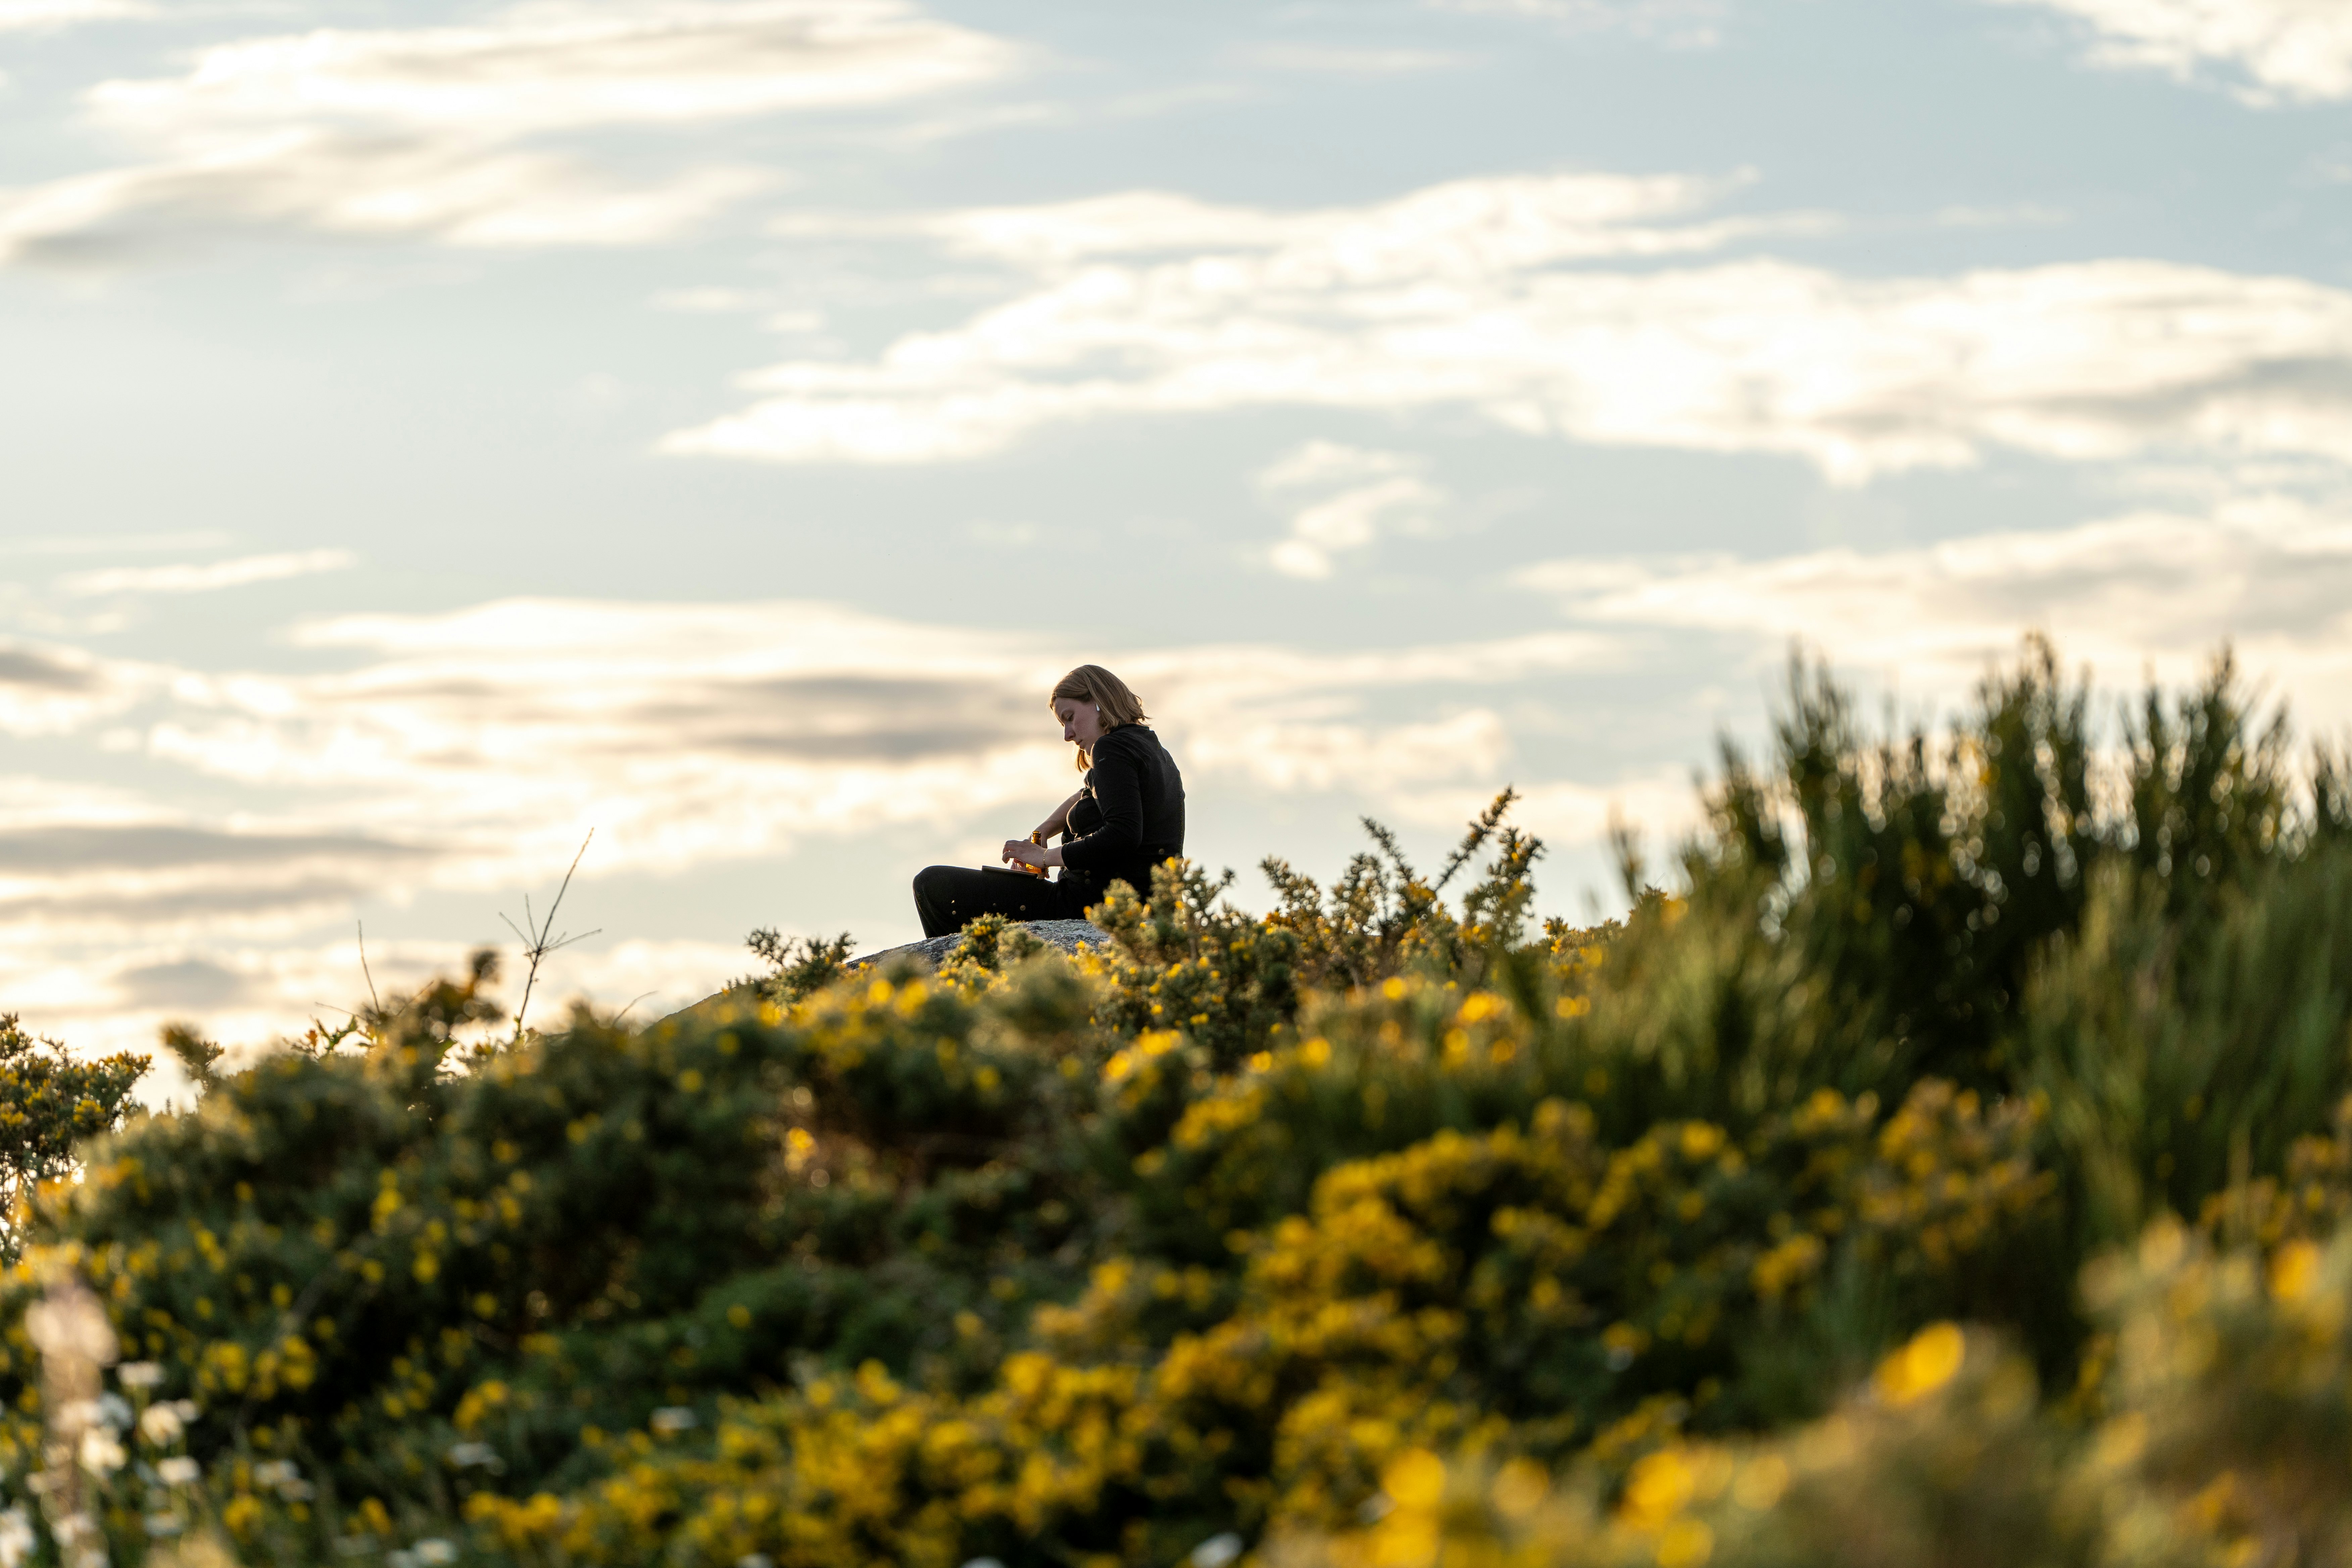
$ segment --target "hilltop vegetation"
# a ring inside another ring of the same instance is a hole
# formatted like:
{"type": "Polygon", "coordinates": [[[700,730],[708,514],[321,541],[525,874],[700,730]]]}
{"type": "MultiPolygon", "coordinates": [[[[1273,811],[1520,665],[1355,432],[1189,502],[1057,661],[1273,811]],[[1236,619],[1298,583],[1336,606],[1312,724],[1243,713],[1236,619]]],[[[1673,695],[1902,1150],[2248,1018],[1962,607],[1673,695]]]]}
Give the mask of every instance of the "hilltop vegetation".
{"type": "Polygon", "coordinates": [[[136,1120],[29,1204],[25,1257],[1,1285],[0,1556],[157,1562],[772,1565],[1288,1563],[1293,1565],[2336,1563],[2352,1547],[2343,1439],[2352,1429],[2352,1245],[2334,1239],[2352,1201],[2352,777],[2332,752],[2300,766],[2222,663],[2198,691],[2149,697],[2102,753],[2086,699],[2035,648],[1946,736],[1868,737],[1825,679],[1799,674],[1768,766],[1726,754],[1704,830],[1622,921],[1578,931],[1532,913],[1539,847],[1496,804],[1439,874],[1420,875],[1383,835],[1328,888],[1273,861],[1274,912],[1238,912],[1219,881],[1180,863],[1095,911],[1113,945],[1069,961],[992,921],[940,972],[839,973],[839,951],[763,942],[775,973],[732,1014],[629,1028],[587,1015],[504,1048],[483,1047],[489,966],[365,1017],[363,1031],[213,1077],[194,1113],[136,1120]]]}

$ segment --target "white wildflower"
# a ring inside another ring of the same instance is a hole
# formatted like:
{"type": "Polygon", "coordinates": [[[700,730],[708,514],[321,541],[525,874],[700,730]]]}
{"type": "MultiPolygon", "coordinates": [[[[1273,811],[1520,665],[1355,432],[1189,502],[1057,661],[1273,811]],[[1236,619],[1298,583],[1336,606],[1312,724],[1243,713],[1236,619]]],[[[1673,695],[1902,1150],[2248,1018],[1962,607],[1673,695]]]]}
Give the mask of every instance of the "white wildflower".
{"type": "Polygon", "coordinates": [[[692,1428],[698,1424],[698,1416],[692,1409],[682,1406],[667,1406],[655,1409],[648,1423],[655,1432],[667,1436],[692,1428]]]}
{"type": "Polygon", "coordinates": [[[451,1466],[461,1468],[478,1467],[489,1468],[499,1466],[499,1455],[487,1442],[468,1441],[454,1445],[446,1451],[446,1459],[451,1466]]]}
{"type": "Polygon", "coordinates": [[[117,1378],[122,1386],[136,1390],[152,1389],[160,1385],[163,1378],[163,1370],[160,1363],[152,1361],[141,1361],[123,1363],[117,1370],[117,1378]]]}
{"type": "Polygon", "coordinates": [[[253,1476],[257,1484],[273,1488],[284,1500],[296,1501],[306,1500],[313,1495],[313,1488],[301,1479],[298,1467],[290,1460],[279,1459],[265,1462],[255,1467],[253,1476]]]}
{"type": "Polygon", "coordinates": [[[415,1560],[428,1568],[438,1568],[455,1562],[457,1556],[457,1547],[448,1541],[436,1538],[427,1538],[415,1542],[413,1550],[415,1560]]]}
{"type": "Polygon", "coordinates": [[[184,1528],[183,1521],[176,1515],[165,1512],[147,1515],[143,1522],[147,1534],[152,1538],[162,1538],[177,1534],[184,1528]]]}
{"type": "Polygon", "coordinates": [[[34,1552],[36,1538],[32,1524],[23,1506],[17,1505],[0,1511],[0,1568],[17,1568],[34,1552]]]}
{"type": "Polygon", "coordinates": [[[165,1485],[175,1486],[194,1485],[201,1477],[201,1468],[194,1458],[180,1456],[163,1458],[155,1466],[158,1477],[165,1485]]]}
{"type": "Polygon", "coordinates": [[[1188,1560],[1192,1568],[1225,1568],[1240,1555],[1244,1548],[1243,1540],[1237,1533],[1227,1531],[1211,1537],[1198,1544],[1191,1553],[1188,1560]]]}
{"type": "Polygon", "coordinates": [[[123,1465],[127,1457],[123,1448],[111,1431],[102,1426],[95,1426],[83,1433],[79,1454],[79,1462],[85,1468],[101,1476],[110,1474],[123,1465]]]}
{"type": "Polygon", "coordinates": [[[126,1429],[131,1425],[133,1415],[131,1405],[118,1394],[110,1392],[101,1394],[97,1400],[98,1419],[107,1426],[117,1430],[126,1429]]]}
{"type": "Polygon", "coordinates": [[[178,1440],[184,1434],[184,1424],[174,1403],[163,1402],[151,1405],[140,1415],[137,1429],[145,1440],[158,1447],[167,1446],[178,1440]]]}
{"type": "Polygon", "coordinates": [[[752,1552],[740,1557],[735,1563],[735,1568],[774,1568],[773,1560],[765,1553],[752,1552]]]}

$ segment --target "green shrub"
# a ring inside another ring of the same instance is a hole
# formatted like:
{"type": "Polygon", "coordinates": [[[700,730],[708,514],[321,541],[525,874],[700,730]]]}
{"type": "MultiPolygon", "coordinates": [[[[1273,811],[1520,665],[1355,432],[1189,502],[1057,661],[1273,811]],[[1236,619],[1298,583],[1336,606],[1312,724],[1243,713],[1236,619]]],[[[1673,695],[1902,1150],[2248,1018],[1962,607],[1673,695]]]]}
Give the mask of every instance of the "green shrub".
{"type": "MultiPolygon", "coordinates": [[[[1537,841],[1507,826],[1507,794],[1427,879],[1384,833],[1327,889],[1271,860],[1272,913],[1236,910],[1223,880],[1176,861],[1090,912],[1111,941],[1068,959],[992,921],[938,970],[844,971],[847,942],[753,942],[773,972],[758,985],[645,1028],[590,1016],[506,1046],[487,1042],[488,966],[211,1083],[195,1111],[131,1124],[30,1204],[26,1257],[0,1286],[0,1475],[44,1498],[39,1550],[313,1562],[328,1552],[522,1563],[1166,1563],[1227,1535],[1271,1561],[1601,1563],[2134,1561],[2125,1536],[2254,1465],[2260,1408],[2146,1344],[2159,1274],[2263,1362],[2291,1300],[2341,1301],[2339,1264],[2313,1250],[2352,1209],[2352,791],[2332,753],[2295,779],[2280,724],[2253,718],[2226,660],[2200,691],[2141,703],[2104,764],[2084,695],[2037,646],[1943,738],[1868,739],[1827,679],[1799,669],[1769,772],[1730,754],[1671,894],[1647,889],[1622,923],[1535,925],[1537,841]],[[2190,1460],[2116,1459],[2135,1411],[2152,1432],[2164,1400],[2190,1460]],[[85,1319],[118,1341],[117,1405],[69,1348],[85,1319]],[[1851,1526],[1870,1493],[1893,1510],[1883,1532],[1851,1526]]],[[[2335,1529],[2287,1480],[2211,1515],[2335,1529]]],[[[2291,1416],[2318,1453],[2331,1408],[2318,1394],[2291,1416]]]]}

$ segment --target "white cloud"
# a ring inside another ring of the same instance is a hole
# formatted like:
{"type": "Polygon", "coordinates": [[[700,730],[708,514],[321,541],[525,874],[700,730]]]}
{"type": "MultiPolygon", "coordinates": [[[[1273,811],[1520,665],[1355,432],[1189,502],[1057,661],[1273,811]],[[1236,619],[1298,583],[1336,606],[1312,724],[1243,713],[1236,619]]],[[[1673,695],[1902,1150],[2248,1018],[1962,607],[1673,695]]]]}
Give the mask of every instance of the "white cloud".
{"type": "Polygon", "coordinates": [[[678,236],[776,178],[770,171],[697,166],[655,180],[616,178],[580,155],[521,143],[528,138],[614,127],[652,127],[884,102],[981,81],[1011,68],[1014,51],[990,37],[935,20],[897,0],[745,0],[733,4],[530,5],[477,26],[268,37],[208,47],[177,78],[102,82],[88,95],[94,121],[156,154],[149,160],[0,195],[0,258],[66,265],[117,264],[229,232],[268,230],[422,238],[465,246],[637,245],[678,236]]]}
{"type": "Polygon", "coordinates": [[[1265,257],[1249,278],[1287,287],[1475,280],[1572,260],[1678,255],[1714,249],[1737,237],[1822,220],[1742,218],[1689,222],[1689,214],[1745,182],[1687,177],[1573,174],[1473,178],[1441,184],[1374,206],[1280,211],[1213,204],[1179,193],[1142,190],[1030,206],[974,208],[914,216],[803,214],[778,220],[781,235],[866,233],[929,236],[957,254],[983,257],[1052,274],[1099,259],[1187,253],[1184,265],[1244,265],[1255,252],[1265,257]]]}
{"type": "Polygon", "coordinates": [[[0,33],[54,29],[89,22],[138,19],[154,16],[152,8],[131,0],[0,0],[0,33]]]}
{"type": "Polygon", "coordinates": [[[485,25],[358,32],[326,30],[222,45],[205,50],[186,75],[157,80],[104,82],[90,93],[92,107],[104,122],[175,142],[272,132],[292,125],[448,132],[486,140],[612,125],[681,123],[889,101],[982,81],[1009,69],[1014,51],[995,38],[926,16],[898,0],[740,0],[736,4],[570,5],[527,6],[485,25]]]}
{"type": "Polygon", "coordinates": [[[1273,547],[1270,563],[1284,574],[1317,580],[1332,574],[1335,554],[1369,546],[1385,525],[1418,521],[1446,500],[1445,494],[1422,476],[1424,461],[1405,454],[1368,450],[1324,441],[1312,441],[1285,456],[1258,476],[1258,488],[1268,499],[1290,508],[1289,536],[1273,547]]]}
{"type": "Polygon", "coordinates": [[[153,679],[150,672],[134,666],[99,660],[69,647],[0,638],[0,732],[20,737],[71,732],[123,711],[153,679]]]}
{"type": "Polygon", "coordinates": [[[632,245],[665,240],[695,226],[769,181],[755,170],[702,169],[655,186],[625,186],[570,156],[429,141],[372,141],[296,131],[217,153],[73,177],[0,200],[0,258],[64,266],[131,264],[243,231],[304,230],[356,237],[415,237],[478,247],[632,245]]]}
{"type": "Polygon", "coordinates": [[[1190,736],[1183,753],[1196,770],[1210,776],[1239,773],[1278,792],[1358,790],[1371,783],[1384,797],[1411,799],[1412,788],[1429,782],[1492,777],[1512,752],[1504,721],[1488,709],[1474,709],[1440,721],[1386,726],[1338,723],[1297,724],[1274,716],[1245,723],[1201,727],[1190,736]]]}
{"type": "MultiPolygon", "coordinates": [[[[1553,781],[1525,785],[1508,820],[1555,845],[1581,845],[1604,841],[1613,825],[1637,828],[1648,842],[1675,843],[1703,824],[1704,805],[1699,778],[1690,770],[1664,768],[1635,774],[1605,785],[1572,781],[1553,781]]],[[[1492,793],[1457,786],[1424,790],[1400,801],[1399,820],[1421,826],[1444,828],[1472,819],[1492,799],[1492,793]]]]}
{"type": "Polygon", "coordinates": [[[952,249],[1029,268],[1034,286],[953,327],[904,335],[869,361],[796,357],[745,378],[757,402],[664,442],[665,451],[797,462],[933,462],[988,455],[1053,425],[1113,416],[1174,415],[1280,405],[1390,412],[1468,407],[1512,429],[1590,442],[1799,456],[1843,483],[1909,468],[1972,465],[1996,447],[2068,459],[2112,459],[2159,448],[2339,455],[2352,448],[2352,292],[2302,280],[2124,258],[1912,279],[1857,279],[1769,258],[1651,271],[1581,269],[1568,263],[1705,251],[1770,225],[1760,220],[1671,222],[1711,193],[1698,181],[1567,176],[1460,181],[1368,208],[1280,216],[1145,192],[1036,208],[977,210],[919,223],[952,249]]]}
{"type": "Polygon", "coordinates": [[[358,564],[358,556],[346,550],[320,550],[245,557],[209,563],[107,569],[70,574],[59,580],[57,590],[71,597],[139,594],[183,594],[208,592],[346,569],[358,564]]]}
{"type": "Polygon", "coordinates": [[[2240,83],[2241,95],[2256,103],[2352,98],[2352,11],[2338,0],[1993,0],[2000,4],[2041,5],[2074,18],[2092,31],[2094,62],[2115,68],[2158,69],[2188,80],[2212,66],[2225,68],[2240,83]]]}
{"type": "Polygon", "coordinates": [[[1967,691],[1989,666],[2013,657],[2021,632],[2037,626],[2053,633],[2064,658],[2092,666],[2104,680],[2128,688],[2150,671],[2168,683],[2194,679],[2219,644],[2233,639],[2246,665],[2294,698],[2307,720],[2324,728],[2352,720],[2352,509],[2273,495],[2229,500],[2204,517],[2151,510],[2052,531],[1984,534],[1916,549],[1874,552],[1840,549],[1755,562],[1727,557],[1555,562],[1523,571],[1522,582],[1557,596],[1570,613],[1586,623],[1745,639],[1758,660],[1777,660],[1797,638],[1843,666],[1889,679],[1909,697],[1949,698],[1967,691]]]}

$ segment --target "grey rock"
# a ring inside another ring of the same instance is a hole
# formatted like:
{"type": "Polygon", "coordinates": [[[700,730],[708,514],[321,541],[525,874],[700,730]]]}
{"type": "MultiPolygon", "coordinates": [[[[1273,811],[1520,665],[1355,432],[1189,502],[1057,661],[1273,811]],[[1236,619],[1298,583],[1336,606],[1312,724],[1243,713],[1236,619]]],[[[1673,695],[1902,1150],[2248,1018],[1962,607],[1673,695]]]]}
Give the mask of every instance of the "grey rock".
{"type": "MultiPolygon", "coordinates": [[[[1108,933],[1083,920],[1016,922],[1052,947],[1066,952],[1111,943],[1108,933]]],[[[719,1022],[737,1009],[754,1006],[758,999],[754,984],[745,981],[667,1016],[662,1023],[719,1022]]],[[[899,956],[910,956],[934,968],[963,943],[965,936],[960,932],[885,950],[851,960],[845,967],[851,972],[883,964],[899,956]]]]}
{"type": "MultiPolygon", "coordinates": [[[[1074,952],[1083,946],[1103,946],[1110,943],[1110,935],[1084,919],[1017,922],[1020,926],[1052,947],[1066,952],[1074,952]]],[[[898,957],[911,956],[936,967],[963,944],[964,933],[957,932],[889,949],[852,960],[847,967],[853,969],[881,964],[898,957]]]]}

